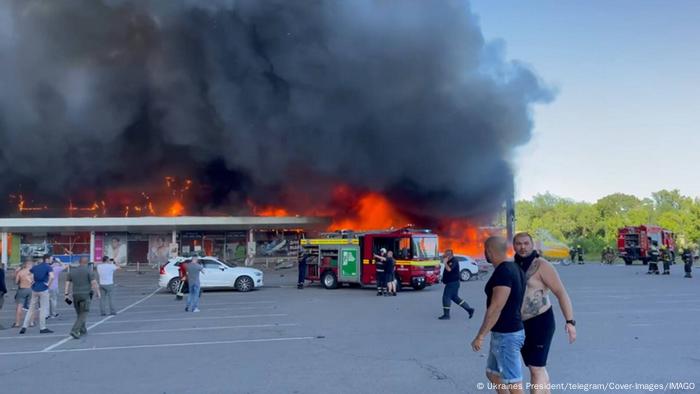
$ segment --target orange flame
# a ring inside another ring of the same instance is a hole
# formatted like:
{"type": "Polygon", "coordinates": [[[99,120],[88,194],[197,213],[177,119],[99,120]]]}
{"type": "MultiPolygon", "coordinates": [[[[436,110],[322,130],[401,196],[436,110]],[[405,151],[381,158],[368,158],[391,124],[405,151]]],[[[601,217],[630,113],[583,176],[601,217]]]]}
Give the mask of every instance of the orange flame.
{"type": "Polygon", "coordinates": [[[185,208],[183,204],[179,201],[174,201],[170,206],[169,208],[166,216],[181,216],[185,213],[185,208]]]}
{"type": "Polygon", "coordinates": [[[377,193],[368,193],[361,197],[353,208],[354,214],[348,217],[335,217],[329,228],[332,231],[344,229],[361,230],[366,230],[404,227],[410,223],[403,215],[398,212],[387,198],[377,193]]]}
{"type": "MultiPolygon", "coordinates": [[[[316,209],[299,212],[290,212],[287,208],[272,206],[258,207],[249,200],[248,204],[255,215],[260,216],[288,216],[292,214],[299,214],[307,216],[326,216],[333,219],[326,231],[353,230],[357,231],[401,228],[409,225],[412,221],[406,216],[385,196],[376,192],[361,194],[354,192],[351,188],[344,185],[339,185],[333,190],[332,197],[333,205],[337,208],[324,210],[316,209]]],[[[504,235],[504,230],[500,228],[482,227],[465,219],[444,219],[436,224],[436,228],[431,229],[439,235],[440,250],[451,249],[457,254],[462,254],[477,258],[483,258],[483,243],[491,235],[504,235]]]]}
{"type": "Polygon", "coordinates": [[[505,236],[504,229],[496,227],[480,227],[475,225],[464,219],[454,219],[447,222],[440,235],[440,241],[441,249],[453,249],[455,254],[460,254],[478,258],[484,258],[483,247],[484,243],[489,236],[498,235],[505,236]]]}

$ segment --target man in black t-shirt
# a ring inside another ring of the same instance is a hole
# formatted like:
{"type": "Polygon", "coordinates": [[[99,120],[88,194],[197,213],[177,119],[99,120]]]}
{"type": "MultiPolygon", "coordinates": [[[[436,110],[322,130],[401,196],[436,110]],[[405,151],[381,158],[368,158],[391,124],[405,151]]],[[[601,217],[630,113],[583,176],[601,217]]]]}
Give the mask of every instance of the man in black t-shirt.
{"type": "Polygon", "coordinates": [[[494,272],[484,288],[487,298],[487,310],[481,328],[472,343],[473,351],[480,351],[484,337],[491,331],[490,347],[486,370],[486,375],[492,383],[500,385],[507,385],[507,392],[514,393],[523,393],[522,385],[523,377],[520,350],[524,344],[525,336],[523,323],[521,317],[521,310],[526,284],[525,275],[518,265],[511,261],[507,261],[507,241],[501,237],[490,237],[485,243],[485,254],[487,261],[495,267],[494,272]]]}

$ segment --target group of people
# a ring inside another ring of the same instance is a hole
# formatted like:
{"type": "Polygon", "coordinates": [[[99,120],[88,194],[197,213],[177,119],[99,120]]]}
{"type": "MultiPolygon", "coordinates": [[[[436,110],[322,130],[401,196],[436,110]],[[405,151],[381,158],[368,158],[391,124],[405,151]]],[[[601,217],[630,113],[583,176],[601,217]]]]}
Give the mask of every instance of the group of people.
{"type": "Polygon", "coordinates": [[[670,275],[670,267],[673,257],[671,252],[667,246],[663,245],[659,247],[657,241],[652,241],[652,245],[650,249],[650,259],[648,263],[648,269],[647,274],[650,275],[654,274],[659,275],[659,262],[663,263],[663,275],[670,275]]]}
{"type": "MultiPolygon", "coordinates": [[[[665,245],[659,247],[657,241],[652,241],[649,258],[647,275],[670,275],[670,267],[674,262],[674,253],[665,245]],[[663,272],[660,272],[659,267],[659,262],[661,262],[663,267],[663,272]]],[[[684,278],[692,278],[692,267],[695,260],[695,256],[692,249],[685,247],[681,253],[681,258],[684,264],[684,278]]]]}
{"type": "Polygon", "coordinates": [[[584,251],[581,245],[577,245],[574,247],[569,248],[569,255],[572,263],[578,260],[578,264],[584,264],[584,251]]]}
{"type": "MultiPolygon", "coordinates": [[[[38,323],[41,335],[53,333],[47,326],[47,320],[59,317],[58,306],[60,298],[59,282],[61,274],[65,271],[64,301],[76,310],[76,321],[69,334],[77,339],[87,333],[86,322],[92,297],[97,296],[100,300],[101,316],[113,315],[117,313],[113,302],[114,284],[114,272],[121,268],[106,256],[94,269],[90,264],[87,257],[81,257],[78,267],[72,267],[49,255],[44,255],[41,261],[36,262],[30,258],[25,259],[20,268],[15,273],[14,282],[17,288],[15,295],[16,306],[15,321],[12,327],[20,329],[18,334],[25,334],[28,328],[34,327],[38,323]]],[[[7,292],[4,270],[0,269],[0,309],[3,304],[4,296],[7,292]]]]}
{"type": "Polygon", "coordinates": [[[182,300],[184,297],[184,292],[187,288],[188,293],[185,310],[187,312],[200,312],[199,306],[199,302],[201,295],[201,287],[200,276],[203,272],[203,267],[199,262],[199,256],[193,256],[191,260],[181,262],[178,267],[179,283],[176,293],[176,300],[182,300]]]}
{"type": "MultiPolygon", "coordinates": [[[[512,239],[516,257],[512,261],[508,256],[508,242],[503,237],[490,237],[485,243],[485,256],[488,262],[493,265],[494,271],[485,286],[486,302],[487,309],[481,327],[471,344],[473,351],[480,351],[486,336],[490,333],[490,348],[485,373],[499,393],[523,393],[523,375],[521,358],[530,371],[533,392],[549,392],[548,386],[550,382],[546,367],[549,351],[556,325],[549,295],[550,291],[557,298],[566,323],[565,328],[570,344],[576,340],[576,323],[574,319],[572,303],[554,267],[536,252],[532,237],[527,233],[519,233],[512,239]]],[[[444,253],[445,272],[442,277],[444,283],[442,320],[449,319],[450,302],[454,302],[463,307],[471,318],[475,310],[457,295],[459,290],[458,263],[450,249],[444,253]]]]}
{"type": "MultiPolygon", "coordinates": [[[[396,262],[393,251],[389,251],[385,248],[381,248],[378,254],[373,255],[374,259],[377,291],[377,296],[397,296],[398,280],[396,276],[396,262]]],[[[307,272],[307,264],[310,257],[308,253],[302,249],[299,254],[298,263],[298,274],[297,289],[303,289],[307,272]]]]}
{"type": "Polygon", "coordinates": [[[379,254],[374,254],[375,265],[376,269],[377,296],[397,296],[396,262],[394,258],[393,251],[388,251],[384,248],[380,248],[379,254]]]}

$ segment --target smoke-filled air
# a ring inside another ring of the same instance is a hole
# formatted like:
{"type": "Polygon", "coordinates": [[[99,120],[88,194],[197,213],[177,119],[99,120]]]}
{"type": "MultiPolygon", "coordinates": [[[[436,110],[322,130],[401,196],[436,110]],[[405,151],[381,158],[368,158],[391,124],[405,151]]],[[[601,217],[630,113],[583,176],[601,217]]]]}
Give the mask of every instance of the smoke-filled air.
{"type": "Polygon", "coordinates": [[[151,205],[165,197],[183,202],[176,214],[242,214],[278,207],[281,214],[297,214],[358,211],[374,197],[408,222],[427,223],[443,218],[477,218],[497,212],[513,183],[513,150],[531,139],[533,104],[550,102],[553,93],[528,66],[505,58],[503,42],[486,43],[477,19],[465,1],[267,1],[7,0],[0,5],[0,186],[8,201],[1,207],[4,215],[21,215],[32,208],[58,217],[79,209],[91,214],[119,215],[131,206],[146,214],[166,214],[151,205]]]}

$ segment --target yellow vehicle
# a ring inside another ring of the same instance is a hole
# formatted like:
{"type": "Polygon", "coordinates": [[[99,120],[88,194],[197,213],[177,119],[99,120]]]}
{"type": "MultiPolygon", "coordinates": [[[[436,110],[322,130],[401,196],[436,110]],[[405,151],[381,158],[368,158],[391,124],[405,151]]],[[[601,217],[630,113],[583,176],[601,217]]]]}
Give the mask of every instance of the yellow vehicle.
{"type": "Polygon", "coordinates": [[[565,243],[557,239],[550,233],[546,230],[540,229],[535,232],[535,248],[539,251],[541,256],[550,261],[564,261],[570,258],[569,253],[570,249],[565,243]]]}

